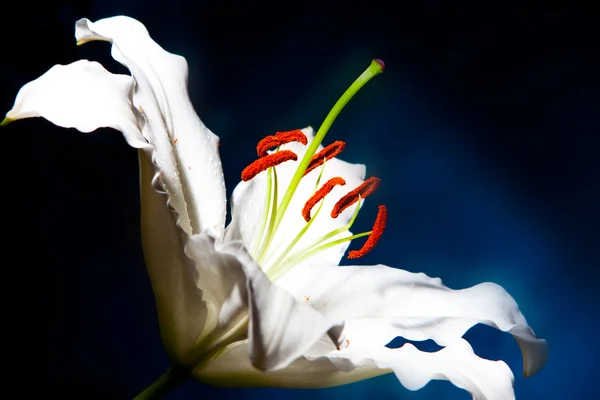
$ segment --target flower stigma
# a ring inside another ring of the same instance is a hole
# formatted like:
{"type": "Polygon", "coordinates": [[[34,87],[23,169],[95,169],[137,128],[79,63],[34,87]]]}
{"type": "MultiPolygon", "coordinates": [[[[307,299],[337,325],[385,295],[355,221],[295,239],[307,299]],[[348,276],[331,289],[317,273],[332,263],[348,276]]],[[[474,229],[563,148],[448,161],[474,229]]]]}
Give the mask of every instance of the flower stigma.
{"type": "Polygon", "coordinates": [[[373,60],[370,66],[359,76],[334,105],[310,143],[304,133],[298,129],[274,134],[266,137],[259,142],[256,149],[258,158],[242,171],[242,181],[250,181],[262,172],[266,173],[266,189],[264,209],[259,229],[255,234],[250,253],[271,280],[276,280],[299,263],[319,253],[342,243],[365,236],[369,236],[361,249],[349,251],[348,259],[361,257],[373,249],[385,229],[387,218],[387,208],[381,204],[372,230],[352,235],[349,231],[355,221],[364,199],[380,185],[379,177],[371,177],[339,199],[330,211],[330,215],[321,214],[325,199],[337,185],[342,186],[346,184],[346,180],[340,176],[331,177],[321,186],[322,175],[327,162],[342,152],[347,144],[342,141],[336,141],[317,152],[327,132],[342,109],[366,82],[383,71],[385,67],[381,60],[373,60]],[[298,216],[294,229],[280,230],[281,222],[293,197],[301,192],[297,190],[301,180],[315,170],[320,170],[311,196],[303,200],[304,206],[298,216]],[[343,211],[352,205],[356,205],[350,221],[343,227],[332,230],[309,243],[299,247],[299,242],[310,229],[315,220],[339,217],[343,211]],[[291,150],[282,150],[280,146],[295,142],[307,147],[302,158],[297,164],[294,174],[286,187],[279,187],[277,172],[278,166],[290,160],[297,161],[299,156],[291,150]],[[284,195],[279,202],[278,194],[281,190],[284,195]],[[340,238],[335,237],[344,233],[350,234],[340,238]]]}

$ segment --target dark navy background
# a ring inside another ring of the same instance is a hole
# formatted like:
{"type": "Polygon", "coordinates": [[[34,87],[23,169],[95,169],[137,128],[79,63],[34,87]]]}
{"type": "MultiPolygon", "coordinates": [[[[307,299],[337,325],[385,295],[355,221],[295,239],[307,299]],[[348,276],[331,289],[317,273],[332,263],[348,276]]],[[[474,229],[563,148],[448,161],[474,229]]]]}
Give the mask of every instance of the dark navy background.
{"type": "MultiPolygon", "coordinates": [[[[354,231],[370,229],[378,204],[387,204],[391,220],[378,248],[361,260],[362,264],[382,263],[443,278],[448,287],[461,288],[485,281],[498,282],[515,297],[536,333],[550,342],[549,364],[533,379],[522,379],[521,356],[513,338],[486,327],[477,327],[466,334],[479,355],[505,360],[514,372],[518,399],[597,399],[597,289],[600,255],[598,228],[600,222],[599,105],[598,17],[589,10],[530,2],[500,2],[482,7],[481,2],[433,1],[400,2],[395,8],[376,1],[343,4],[329,1],[252,6],[229,1],[61,1],[50,3],[14,3],[3,6],[0,111],[9,111],[19,88],[57,63],[68,63],[81,58],[97,59],[114,72],[126,72],[110,58],[108,43],[93,43],[77,48],[73,36],[75,20],[125,14],[141,20],[162,47],[186,57],[190,65],[190,96],[203,121],[221,138],[221,151],[229,195],[243,168],[255,158],[254,144],[267,134],[312,125],[317,128],[335,100],[375,56],[387,63],[387,72],[371,81],[345,109],[324,141],[347,140],[343,159],[367,164],[369,175],[378,175],[384,183],[366,204],[354,231]]],[[[36,395],[66,399],[127,399],[133,397],[169,367],[158,333],[153,297],[143,262],[139,239],[137,156],[116,131],[102,130],[89,134],[59,128],[41,119],[16,122],[1,130],[3,189],[3,359],[6,370],[3,390],[16,391],[18,399],[36,395]]],[[[416,392],[408,392],[390,375],[350,385],[324,390],[216,389],[191,381],[172,392],[168,399],[252,398],[323,399],[342,397],[350,399],[469,399],[467,393],[439,380],[416,392]]]]}

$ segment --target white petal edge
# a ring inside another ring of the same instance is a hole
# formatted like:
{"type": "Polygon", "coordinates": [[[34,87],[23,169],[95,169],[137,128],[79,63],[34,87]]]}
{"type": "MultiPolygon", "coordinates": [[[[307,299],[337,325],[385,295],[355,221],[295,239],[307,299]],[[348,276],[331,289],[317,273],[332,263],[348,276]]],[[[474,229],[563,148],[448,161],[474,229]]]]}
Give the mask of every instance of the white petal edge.
{"type": "Polygon", "coordinates": [[[268,372],[256,370],[245,358],[248,342],[238,342],[231,345],[217,358],[200,366],[194,370],[194,376],[199,380],[215,386],[232,387],[254,387],[263,386],[289,388],[322,388],[346,384],[393,372],[403,386],[410,390],[419,390],[430,381],[439,379],[448,380],[456,386],[466,390],[477,400],[514,400],[513,374],[504,362],[483,359],[475,355],[470,345],[464,339],[459,339],[440,350],[432,353],[419,351],[411,344],[407,344],[397,349],[391,349],[376,345],[369,349],[353,350],[349,347],[341,351],[331,353],[326,356],[311,358],[300,357],[284,369],[268,372]]]}
{"type": "Polygon", "coordinates": [[[16,120],[33,117],[42,117],[60,127],[73,128],[86,133],[102,127],[110,127],[122,132],[129,145],[136,148],[149,148],[138,126],[138,118],[132,106],[132,98],[134,82],[130,76],[109,73],[100,63],[84,60],[80,60],[67,65],[56,65],[34,81],[29,82],[18,91],[13,108],[5,115],[8,120],[16,120]]]}
{"type": "Polygon", "coordinates": [[[393,371],[375,368],[371,365],[360,366],[350,371],[342,371],[336,368],[332,362],[326,357],[310,360],[300,356],[285,368],[273,371],[262,371],[253,366],[248,357],[248,340],[233,343],[229,346],[215,359],[199,365],[193,372],[194,378],[212,386],[225,387],[268,387],[291,388],[325,388],[347,384],[389,373],[393,371]]]}
{"type": "Polygon", "coordinates": [[[331,361],[340,369],[354,368],[358,365],[372,364],[377,368],[393,370],[400,383],[409,390],[419,390],[432,380],[437,379],[447,380],[456,386],[468,391],[472,396],[474,400],[510,400],[515,398],[513,386],[514,382],[514,377],[509,367],[502,361],[487,360],[476,356],[468,342],[463,339],[456,339],[441,350],[434,352],[426,352],[420,351],[411,344],[407,344],[397,349],[391,349],[384,347],[354,350],[350,347],[340,352],[339,356],[330,357],[331,361]]]}
{"type": "Polygon", "coordinates": [[[381,265],[369,266],[342,266],[335,268],[320,268],[313,266],[292,270],[276,283],[299,299],[309,299],[308,304],[329,316],[346,321],[345,336],[351,342],[349,347],[370,348],[376,343],[382,346],[399,336],[416,341],[432,339],[443,347],[463,336],[465,332],[478,323],[486,324],[510,333],[517,339],[523,354],[524,374],[529,377],[538,372],[547,361],[547,341],[538,338],[528,324],[514,299],[499,285],[487,282],[463,290],[452,290],[443,285],[439,278],[431,278],[422,273],[414,273],[381,265]]]}
{"type": "Polygon", "coordinates": [[[170,196],[170,204],[180,216],[178,223],[186,233],[191,234],[211,230],[215,236],[222,237],[225,222],[226,204],[224,179],[218,149],[218,138],[202,123],[191,104],[187,90],[188,65],[184,58],[166,51],[152,40],[143,24],[131,17],[117,16],[92,22],[85,18],[77,21],[75,34],[79,44],[94,40],[108,41],[112,43],[111,53],[114,59],[129,68],[136,83],[133,99],[134,105],[141,109],[147,121],[142,133],[156,149],[152,161],[160,169],[162,184],[170,196]]]}

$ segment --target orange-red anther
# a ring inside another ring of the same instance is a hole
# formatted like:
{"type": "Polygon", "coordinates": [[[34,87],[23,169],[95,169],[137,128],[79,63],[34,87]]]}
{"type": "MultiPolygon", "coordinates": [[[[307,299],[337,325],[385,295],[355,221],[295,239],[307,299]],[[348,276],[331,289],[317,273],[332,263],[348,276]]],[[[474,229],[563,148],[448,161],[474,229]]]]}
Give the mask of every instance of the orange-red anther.
{"type": "Polygon", "coordinates": [[[302,214],[306,222],[309,222],[311,218],[310,213],[313,207],[328,194],[330,193],[333,188],[337,185],[345,185],[346,183],[344,179],[340,177],[334,177],[329,180],[318,190],[309,198],[304,207],[302,211],[302,214]]]}
{"type": "Polygon", "coordinates": [[[304,173],[304,176],[314,169],[322,165],[325,161],[330,159],[336,156],[344,150],[346,143],[342,141],[336,141],[322,149],[319,153],[315,154],[311,159],[304,173]]]}
{"type": "Polygon", "coordinates": [[[283,150],[258,159],[245,168],[242,172],[241,177],[243,181],[248,181],[255,177],[259,173],[269,168],[280,164],[286,161],[292,160],[297,161],[297,155],[293,152],[289,150],[283,150]]]}
{"type": "Polygon", "coordinates": [[[259,157],[263,157],[267,155],[267,151],[272,148],[294,141],[299,142],[306,146],[308,140],[301,130],[292,130],[294,131],[278,132],[274,135],[266,137],[259,142],[257,146],[257,153],[259,157]]]}
{"type": "Polygon", "coordinates": [[[381,237],[385,229],[388,215],[385,205],[380,205],[378,211],[377,215],[372,231],[367,240],[363,245],[361,249],[357,250],[349,251],[348,258],[352,259],[361,257],[363,256],[373,249],[381,237]]]}
{"type": "Polygon", "coordinates": [[[366,180],[359,186],[353,190],[349,192],[339,200],[334,206],[331,213],[331,218],[336,218],[347,208],[353,204],[358,201],[359,197],[364,199],[372,193],[373,193],[380,183],[380,179],[376,177],[371,177],[366,180]]]}

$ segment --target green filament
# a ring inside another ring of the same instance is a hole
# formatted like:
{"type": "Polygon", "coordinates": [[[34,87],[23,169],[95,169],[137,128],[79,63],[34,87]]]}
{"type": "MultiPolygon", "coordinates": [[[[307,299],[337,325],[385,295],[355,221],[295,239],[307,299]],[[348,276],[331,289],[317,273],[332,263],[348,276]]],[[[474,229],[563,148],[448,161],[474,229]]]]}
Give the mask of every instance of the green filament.
{"type": "MultiPolygon", "coordinates": [[[[312,158],[335,120],[345,106],[366,83],[374,77],[383,72],[383,63],[378,60],[373,60],[370,65],[350,86],[336,102],[324,120],[299,163],[295,172],[280,202],[278,202],[278,185],[276,168],[272,167],[268,169],[267,192],[265,212],[258,235],[259,239],[253,247],[252,255],[258,253],[256,259],[258,263],[266,267],[265,261],[276,255],[277,249],[287,240],[281,240],[273,251],[269,251],[275,235],[279,228],[289,205],[312,158]]],[[[333,230],[289,257],[288,256],[300,239],[308,230],[323,207],[324,201],[322,201],[313,217],[292,240],[270,266],[270,274],[279,274],[294,262],[298,262],[326,249],[348,240],[371,234],[367,232],[325,243],[326,241],[351,228],[361,206],[359,197],[359,202],[350,222],[344,227],[333,230]]],[[[318,189],[324,170],[325,164],[324,162],[312,194],[318,189]]],[[[285,233],[284,236],[296,230],[296,228],[285,233]]]]}
{"type": "Polygon", "coordinates": [[[271,170],[273,171],[273,197],[272,206],[268,229],[266,238],[264,243],[257,258],[257,263],[261,264],[265,255],[265,253],[269,246],[272,240],[274,235],[275,229],[273,228],[275,223],[275,217],[277,214],[278,183],[276,168],[272,166],[271,170]]]}
{"type": "Polygon", "coordinates": [[[377,60],[373,60],[370,65],[352,84],[343,94],[334,105],[323,122],[299,164],[297,169],[285,193],[280,205],[275,219],[274,230],[278,229],[280,224],[298,185],[303,176],[310,161],[333,123],[341,111],[357,92],[369,81],[374,77],[383,72],[384,67],[381,61],[377,60]]]}
{"type": "Polygon", "coordinates": [[[324,202],[322,201],[319,206],[315,214],[303,228],[290,243],[273,264],[271,268],[274,272],[272,273],[276,274],[278,269],[277,267],[284,259],[287,255],[293,248],[299,240],[306,232],[314,221],[321,210],[323,206],[324,202]]]}
{"type": "MultiPolygon", "coordinates": [[[[329,243],[321,244],[332,238],[339,234],[349,230],[352,226],[356,218],[361,207],[361,198],[359,197],[357,206],[349,223],[343,227],[334,230],[326,234],[303,248],[292,255],[276,268],[273,275],[278,277],[290,267],[307,258],[323,250],[330,248],[329,243]],[[308,257],[304,255],[309,254],[308,257]]],[[[370,234],[372,232],[365,232],[359,234],[337,240],[337,241],[331,243],[339,244],[352,239],[370,234]]],[[[312,221],[315,219],[316,215],[310,220],[312,221]]]]}
{"type": "Polygon", "coordinates": [[[272,193],[272,166],[267,173],[267,194],[264,209],[264,215],[257,235],[251,253],[253,255],[255,255],[259,248],[263,240],[263,237],[265,233],[265,228],[267,224],[268,218],[270,214],[270,209],[272,193]]]}

